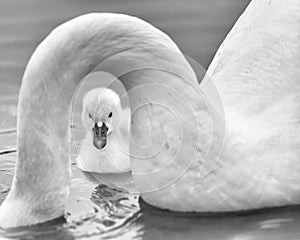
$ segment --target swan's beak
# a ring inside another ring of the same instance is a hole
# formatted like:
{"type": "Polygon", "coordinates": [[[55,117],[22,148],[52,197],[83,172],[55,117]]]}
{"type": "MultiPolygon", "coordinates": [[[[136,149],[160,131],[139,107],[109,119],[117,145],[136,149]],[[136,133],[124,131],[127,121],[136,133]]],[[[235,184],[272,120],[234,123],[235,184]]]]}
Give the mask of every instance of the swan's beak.
{"type": "Polygon", "coordinates": [[[105,147],[107,142],[107,133],[108,129],[105,123],[96,123],[93,129],[93,143],[96,148],[101,149],[105,147]]]}

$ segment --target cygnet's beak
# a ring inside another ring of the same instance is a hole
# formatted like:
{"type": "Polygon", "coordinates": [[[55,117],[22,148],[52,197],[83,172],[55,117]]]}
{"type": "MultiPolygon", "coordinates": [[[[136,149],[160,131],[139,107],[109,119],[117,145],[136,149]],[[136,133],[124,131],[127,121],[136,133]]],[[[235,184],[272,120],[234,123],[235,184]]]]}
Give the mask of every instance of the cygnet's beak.
{"type": "Polygon", "coordinates": [[[107,142],[107,135],[108,129],[105,123],[99,122],[100,123],[95,123],[95,125],[93,129],[93,143],[96,148],[101,149],[105,147],[107,142]]]}

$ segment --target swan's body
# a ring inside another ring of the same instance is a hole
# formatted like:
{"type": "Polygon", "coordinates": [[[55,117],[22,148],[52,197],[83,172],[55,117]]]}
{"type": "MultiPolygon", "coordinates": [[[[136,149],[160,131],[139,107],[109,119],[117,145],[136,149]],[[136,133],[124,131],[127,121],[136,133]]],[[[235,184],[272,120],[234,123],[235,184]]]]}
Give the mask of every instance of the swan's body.
{"type": "Polygon", "coordinates": [[[12,189],[0,209],[0,226],[7,227],[34,224],[62,216],[68,193],[70,168],[68,144],[68,130],[69,108],[74,92],[81,79],[89,73],[100,63],[100,69],[111,73],[121,80],[129,94],[131,109],[133,114],[131,130],[133,142],[142,146],[130,145],[131,165],[135,182],[144,200],[152,205],[177,211],[202,211],[208,212],[231,211],[280,206],[300,203],[300,143],[299,139],[300,93],[300,57],[299,40],[300,18],[299,14],[300,4],[298,0],[253,0],[222,45],[211,65],[205,79],[198,85],[195,73],[178,48],[169,37],[150,25],[138,19],[122,15],[106,14],[93,14],[80,17],[64,24],[58,28],[45,39],[32,56],[24,75],[19,102],[18,125],[18,161],[12,189]],[[224,112],[215,105],[211,82],[215,85],[223,102],[224,112]],[[189,104],[182,104],[181,95],[189,104]],[[202,99],[196,91],[201,91],[202,99]],[[174,109],[176,118],[172,114],[174,109]],[[149,142],[149,128],[151,138],[149,142]]]}
{"type": "MultiPolygon", "coordinates": [[[[296,0],[284,1],[279,0],[267,1],[252,1],[224,41],[217,52],[208,70],[206,75],[216,87],[222,100],[225,114],[225,141],[219,156],[219,147],[214,155],[216,160],[209,159],[204,165],[201,176],[195,175],[199,170],[200,160],[193,163],[185,174],[174,184],[158,191],[144,194],[144,200],[156,206],[167,209],[185,211],[220,212],[244,210],[296,204],[300,203],[300,79],[300,14],[300,2],[296,0]]],[[[146,181],[136,180],[139,189],[146,189],[145,185],[146,181]]],[[[199,138],[209,138],[204,130],[200,130],[199,138]]],[[[167,178],[151,177],[158,180],[153,185],[158,185],[167,178]]],[[[204,150],[210,146],[204,142],[200,149],[204,150]]],[[[205,93],[205,79],[200,85],[205,93]]],[[[177,166],[168,170],[170,172],[175,171],[177,166]]],[[[204,155],[198,159],[205,159],[204,155]]]]}
{"type": "Polygon", "coordinates": [[[126,172],[130,171],[129,146],[129,135],[130,113],[129,109],[122,109],[119,96],[116,93],[109,89],[101,88],[90,90],[85,96],[83,102],[82,121],[86,129],[86,134],[81,146],[80,153],[76,160],[78,166],[81,170],[90,172],[107,173],[126,172]],[[94,125],[99,122],[108,126],[107,141],[106,145],[100,149],[93,145],[93,133],[94,125]]]}

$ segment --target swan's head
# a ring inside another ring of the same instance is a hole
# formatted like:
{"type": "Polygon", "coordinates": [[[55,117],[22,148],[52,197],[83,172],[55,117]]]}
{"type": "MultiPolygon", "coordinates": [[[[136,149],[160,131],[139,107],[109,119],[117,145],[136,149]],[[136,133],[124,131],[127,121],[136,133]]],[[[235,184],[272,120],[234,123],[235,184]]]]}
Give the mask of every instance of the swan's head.
{"type": "Polygon", "coordinates": [[[120,103],[120,98],[113,90],[105,88],[97,88],[88,92],[85,96],[83,100],[83,107],[82,116],[81,116],[83,124],[92,135],[93,137],[93,143],[96,148],[101,149],[105,147],[107,142],[107,136],[112,133],[117,129],[120,124],[122,109],[120,103]]]}

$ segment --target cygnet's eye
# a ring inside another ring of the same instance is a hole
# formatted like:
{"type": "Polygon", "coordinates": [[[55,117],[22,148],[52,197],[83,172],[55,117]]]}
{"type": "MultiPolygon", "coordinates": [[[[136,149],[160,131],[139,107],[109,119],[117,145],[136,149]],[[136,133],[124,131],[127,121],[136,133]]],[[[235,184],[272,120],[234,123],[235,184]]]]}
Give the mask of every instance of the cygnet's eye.
{"type": "Polygon", "coordinates": [[[108,118],[111,118],[112,116],[112,112],[110,112],[108,116],[108,118]]]}
{"type": "Polygon", "coordinates": [[[89,118],[93,119],[92,118],[92,116],[90,112],[89,114],[89,118]]]}

